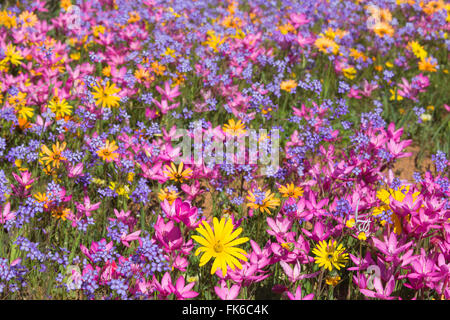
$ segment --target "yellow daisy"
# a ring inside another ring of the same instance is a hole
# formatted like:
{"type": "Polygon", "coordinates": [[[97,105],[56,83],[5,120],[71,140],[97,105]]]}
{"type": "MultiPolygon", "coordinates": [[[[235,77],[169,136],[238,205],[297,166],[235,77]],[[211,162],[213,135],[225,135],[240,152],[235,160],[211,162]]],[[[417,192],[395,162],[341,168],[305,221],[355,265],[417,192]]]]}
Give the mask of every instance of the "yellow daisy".
{"type": "Polygon", "coordinates": [[[182,182],[186,179],[189,179],[192,175],[193,171],[189,168],[187,168],[183,170],[184,165],[182,161],[176,169],[176,164],[172,163],[171,162],[171,166],[166,165],[165,168],[166,170],[162,172],[165,173],[166,177],[170,177],[170,180],[174,180],[177,182],[182,182]]]}
{"type": "Polygon", "coordinates": [[[107,162],[111,162],[119,157],[119,154],[115,152],[118,148],[118,147],[115,142],[116,141],[109,142],[109,140],[106,140],[105,146],[96,152],[98,156],[107,162]]]}
{"type": "Polygon", "coordinates": [[[246,198],[250,203],[247,204],[247,206],[253,209],[258,210],[261,212],[266,212],[267,214],[271,214],[270,209],[274,209],[280,205],[280,201],[278,198],[274,198],[274,194],[268,190],[264,192],[258,187],[256,190],[248,192],[248,196],[246,198]]]}
{"type": "Polygon", "coordinates": [[[330,239],[327,245],[327,241],[322,241],[311,251],[316,255],[315,259],[315,263],[319,265],[319,268],[323,266],[330,271],[332,271],[333,267],[340,271],[340,268],[345,266],[345,263],[348,259],[348,253],[344,253],[345,249],[341,244],[337,245],[337,241],[330,239]]]}
{"type": "Polygon", "coordinates": [[[278,189],[279,191],[282,195],[282,197],[286,197],[293,198],[297,199],[297,198],[302,196],[303,194],[303,188],[301,187],[294,186],[294,184],[292,183],[290,184],[285,185],[287,186],[280,186],[278,189]]]}
{"type": "Polygon", "coordinates": [[[52,145],[52,150],[51,150],[45,145],[41,145],[41,149],[45,156],[42,157],[41,160],[45,161],[45,165],[51,164],[53,168],[54,167],[59,168],[60,162],[60,161],[64,160],[68,160],[66,158],[62,156],[62,152],[63,152],[66,146],[66,142],[64,142],[60,145],[58,140],[56,143],[52,145]]]}
{"type": "Polygon", "coordinates": [[[234,119],[230,119],[227,125],[226,123],[223,127],[223,131],[233,136],[239,136],[246,133],[245,126],[241,121],[242,120],[238,120],[236,123],[234,119]]]}
{"type": "Polygon", "coordinates": [[[96,105],[100,105],[104,108],[105,107],[111,108],[109,107],[115,107],[119,106],[119,103],[120,97],[116,95],[120,92],[120,89],[116,87],[115,83],[110,84],[109,80],[104,87],[97,83],[97,86],[94,87],[94,92],[91,92],[95,100],[96,98],[96,105]]]}
{"type": "Polygon", "coordinates": [[[211,270],[211,274],[214,274],[218,268],[221,268],[222,273],[225,277],[227,273],[227,268],[229,265],[233,271],[236,267],[242,270],[242,265],[238,259],[245,261],[248,261],[245,250],[235,247],[250,240],[247,237],[237,238],[242,232],[242,228],[239,228],[233,231],[234,226],[231,219],[227,219],[223,218],[219,221],[215,216],[213,219],[213,228],[205,221],[195,230],[202,236],[194,235],[191,238],[201,245],[195,252],[196,256],[203,252],[203,254],[200,259],[200,267],[204,265],[212,258],[214,259],[211,270]]]}

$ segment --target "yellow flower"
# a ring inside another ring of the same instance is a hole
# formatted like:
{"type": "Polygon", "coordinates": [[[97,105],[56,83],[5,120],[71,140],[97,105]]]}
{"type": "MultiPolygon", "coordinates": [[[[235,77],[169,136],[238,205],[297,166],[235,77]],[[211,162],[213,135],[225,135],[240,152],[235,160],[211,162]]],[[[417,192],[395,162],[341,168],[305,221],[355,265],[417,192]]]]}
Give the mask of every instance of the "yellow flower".
{"type": "Polygon", "coordinates": [[[30,119],[33,117],[34,113],[34,109],[32,107],[28,107],[23,105],[22,106],[16,107],[17,113],[18,114],[20,118],[26,119],[30,119]]]}
{"type": "Polygon", "coordinates": [[[165,167],[166,170],[162,172],[172,180],[176,181],[177,182],[182,182],[186,179],[187,179],[191,178],[193,171],[189,168],[183,170],[184,165],[183,162],[180,163],[177,169],[175,164],[172,162],[170,168],[167,164],[165,167]]]}
{"type": "Polygon", "coordinates": [[[294,80],[291,79],[289,80],[282,81],[280,85],[280,89],[289,92],[293,91],[291,90],[297,87],[297,82],[294,80]]]}
{"type": "Polygon", "coordinates": [[[422,71],[436,72],[437,68],[436,70],[437,63],[435,60],[434,62],[430,56],[429,58],[421,59],[418,65],[419,66],[419,70],[422,71]]]}
{"type": "Polygon", "coordinates": [[[295,33],[295,28],[289,23],[287,23],[278,27],[279,31],[284,35],[285,35],[290,32],[295,33]]]}
{"type": "Polygon", "coordinates": [[[265,193],[259,188],[255,189],[257,190],[251,191],[249,189],[248,195],[246,198],[250,203],[247,204],[247,206],[253,209],[258,210],[261,212],[266,212],[267,214],[271,214],[270,209],[274,209],[280,205],[280,201],[278,198],[274,198],[274,194],[272,194],[268,189],[265,193]]]}
{"type": "Polygon", "coordinates": [[[326,279],[326,284],[329,285],[335,286],[340,282],[341,278],[340,276],[336,276],[334,277],[328,276],[326,279]]]}
{"type": "Polygon", "coordinates": [[[21,171],[25,171],[29,170],[27,168],[22,166],[23,161],[20,159],[16,159],[14,162],[14,163],[19,170],[21,171]]]}
{"type": "Polygon", "coordinates": [[[107,77],[110,77],[111,75],[111,66],[109,65],[105,67],[104,67],[102,71],[102,74],[107,77]]]}
{"type": "Polygon", "coordinates": [[[408,48],[412,51],[415,56],[421,60],[425,59],[427,57],[427,53],[421,45],[416,41],[410,41],[408,44],[408,48]]]}
{"type": "MultiPolygon", "coordinates": [[[[423,7],[423,11],[428,15],[432,15],[436,12],[444,9],[445,7],[445,2],[441,0],[439,1],[433,1],[429,2],[424,6],[423,7]]],[[[421,3],[422,5],[422,2],[421,3]]]]}
{"type": "Polygon", "coordinates": [[[46,161],[45,165],[51,164],[53,168],[54,167],[59,168],[60,162],[60,161],[64,160],[68,160],[66,158],[62,156],[62,152],[63,152],[66,146],[66,142],[64,142],[60,145],[58,140],[57,143],[52,145],[52,150],[51,150],[45,145],[41,145],[41,149],[45,156],[40,159],[44,161],[46,161]]]}
{"type": "Polygon", "coordinates": [[[50,101],[48,106],[51,110],[55,114],[57,119],[62,118],[67,115],[70,116],[72,113],[72,108],[65,99],[60,99],[56,96],[50,101]]]}
{"type": "Polygon", "coordinates": [[[0,25],[4,25],[9,29],[17,26],[16,16],[11,12],[9,11],[8,13],[5,9],[4,11],[0,11],[0,25]]]}
{"type": "Polygon", "coordinates": [[[157,75],[163,76],[166,69],[166,67],[162,65],[160,65],[157,61],[153,61],[151,65],[153,72],[157,75]]]}
{"type": "MultiPolygon", "coordinates": [[[[394,213],[390,209],[390,197],[397,201],[402,202],[406,196],[409,192],[410,188],[409,186],[402,186],[396,190],[390,188],[386,189],[382,189],[377,192],[377,197],[383,204],[379,207],[374,208],[372,215],[375,216],[381,215],[384,213],[389,212],[391,213],[390,217],[392,222],[391,224],[393,227],[393,231],[399,236],[402,232],[402,223],[399,217],[394,213]]],[[[420,192],[416,192],[412,194],[413,202],[415,201],[418,196],[419,196],[420,192]]],[[[381,225],[384,226],[387,222],[385,219],[381,220],[381,225]]]]}
{"type": "Polygon", "coordinates": [[[219,46],[226,40],[226,37],[222,38],[221,38],[220,34],[219,36],[216,35],[214,30],[210,30],[206,32],[208,36],[207,41],[206,41],[202,44],[207,45],[215,52],[219,52],[218,47],[219,46]]]}
{"type": "Polygon", "coordinates": [[[356,69],[353,67],[347,67],[349,68],[345,68],[342,70],[345,77],[350,79],[354,79],[356,74],[356,69]]]}
{"type": "Polygon", "coordinates": [[[52,216],[56,218],[56,219],[60,219],[64,221],[68,218],[67,217],[71,212],[72,211],[68,208],[58,207],[52,210],[51,211],[52,216]]]}
{"type": "Polygon", "coordinates": [[[72,5],[71,0],[61,0],[60,3],[60,7],[64,9],[66,12],[72,5]]]}
{"type": "Polygon", "coordinates": [[[25,11],[20,15],[19,16],[19,20],[20,18],[23,22],[23,26],[28,27],[32,27],[37,23],[38,19],[36,15],[33,12],[25,11]]]}
{"type": "Polygon", "coordinates": [[[388,23],[384,22],[378,22],[373,28],[372,30],[380,37],[382,38],[386,35],[387,35],[392,37],[394,33],[394,29],[388,23]]]}
{"type": "Polygon", "coordinates": [[[120,89],[116,87],[114,83],[110,85],[110,84],[109,80],[105,86],[105,87],[102,86],[98,83],[93,89],[95,90],[92,93],[97,105],[101,105],[103,108],[106,107],[110,108],[111,107],[115,107],[119,106],[119,103],[120,97],[116,95],[120,92],[120,89]]]}
{"type": "Polygon", "coordinates": [[[231,219],[227,219],[223,218],[219,221],[215,216],[213,219],[213,228],[205,221],[195,230],[202,236],[194,235],[191,238],[201,245],[195,252],[196,256],[203,252],[203,254],[200,259],[200,267],[204,265],[212,258],[214,259],[211,270],[211,274],[214,274],[218,268],[221,268],[222,273],[225,277],[227,273],[227,268],[229,265],[233,271],[235,268],[242,269],[242,265],[238,259],[245,261],[248,261],[245,250],[235,247],[250,240],[247,237],[237,238],[242,232],[242,228],[239,228],[233,231],[234,226],[231,219]]]}
{"type": "Polygon", "coordinates": [[[9,104],[15,107],[21,105],[25,105],[26,103],[26,98],[27,94],[22,92],[18,92],[15,96],[9,96],[8,101],[9,104]]]}
{"type": "Polygon", "coordinates": [[[347,219],[346,225],[348,228],[352,228],[355,224],[355,220],[356,219],[352,218],[348,220],[347,219]]]}
{"type": "Polygon", "coordinates": [[[93,183],[101,185],[105,185],[106,181],[98,178],[92,178],[92,180],[91,180],[93,183]]]}
{"type": "Polygon", "coordinates": [[[345,265],[346,260],[348,260],[348,253],[344,253],[345,249],[341,244],[337,245],[337,241],[330,239],[328,244],[324,241],[319,242],[319,244],[311,251],[316,255],[315,259],[315,263],[319,265],[319,268],[323,266],[331,272],[334,266],[338,270],[345,265]]]}
{"type": "Polygon", "coordinates": [[[118,148],[114,140],[110,143],[107,139],[105,145],[96,152],[98,156],[107,162],[111,162],[119,157],[119,154],[115,152],[118,148]]]}
{"type": "Polygon", "coordinates": [[[165,200],[166,199],[168,200],[169,204],[171,204],[178,198],[179,194],[180,193],[172,190],[170,192],[168,188],[164,188],[166,189],[161,189],[158,194],[158,198],[161,202],[165,200]]]}
{"type": "Polygon", "coordinates": [[[393,89],[389,89],[389,90],[391,94],[390,100],[392,101],[393,100],[399,101],[403,100],[403,97],[400,95],[398,93],[396,89],[395,90],[393,89]]]}
{"type": "Polygon", "coordinates": [[[291,183],[292,184],[288,184],[285,186],[280,186],[278,190],[282,195],[282,197],[286,197],[293,198],[297,199],[297,198],[302,196],[304,192],[302,187],[298,187],[291,183]]]}
{"type": "Polygon", "coordinates": [[[330,53],[337,54],[339,50],[339,45],[333,40],[327,37],[318,37],[314,43],[318,50],[324,53],[330,53]]]}
{"type": "Polygon", "coordinates": [[[7,46],[5,54],[5,58],[4,61],[6,62],[10,61],[13,65],[20,65],[21,63],[20,59],[21,60],[23,60],[23,56],[21,55],[20,51],[16,50],[16,47],[12,44],[11,43],[7,45],[7,46]]]}
{"type": "Polygon", "coordinates": [[[368,60],[367,59],[367,56],[366,56],[361,52],[355,49],[351,48],[350,49],[350,54],[348,54],[356,60],[361,59],[364,61],[368,60]]]}
{"type": "Polygon", "coordinates": [[[163,56],[170,56],[174,58],[176,57],[175,54],[175,50],[174,50],[169,47],[168,47],[163,54],[163,56]]]}
{"type": "Polygon", "coordinates": [[[223,131],[233,136],[239,136],[246,133],[245,126],[241,121],[242,120],[238,120],[236,123],[234,119],[230,119],[227,125],[226,123],[223,127],[223,131]]]}
{"type": "Polygon", "coordinates": [[[71,59],[77,61],[75,60],[79,60],[81,56],[80,52],[74,52],[76,53],[71,53],[70,56],[71,59]]]}
{"type": "Polygon", "coordinates": [[[363,241],[367,239],[365,232],[360,232],[358,235],[358,239],[360,240],[364,240],[363,241]]]}

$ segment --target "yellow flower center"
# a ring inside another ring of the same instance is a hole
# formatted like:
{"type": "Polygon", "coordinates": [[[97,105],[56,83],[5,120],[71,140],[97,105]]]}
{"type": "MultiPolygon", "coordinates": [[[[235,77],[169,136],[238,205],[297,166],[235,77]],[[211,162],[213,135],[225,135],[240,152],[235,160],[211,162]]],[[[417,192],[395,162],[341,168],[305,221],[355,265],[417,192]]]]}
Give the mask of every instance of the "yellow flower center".
{"type": "Polygon", "coordinates": [[[224,249],[223,245],[222,245],[219,240],[215,245],[214,243],[214,251],[217,253],[221,253],[224,249]]]}

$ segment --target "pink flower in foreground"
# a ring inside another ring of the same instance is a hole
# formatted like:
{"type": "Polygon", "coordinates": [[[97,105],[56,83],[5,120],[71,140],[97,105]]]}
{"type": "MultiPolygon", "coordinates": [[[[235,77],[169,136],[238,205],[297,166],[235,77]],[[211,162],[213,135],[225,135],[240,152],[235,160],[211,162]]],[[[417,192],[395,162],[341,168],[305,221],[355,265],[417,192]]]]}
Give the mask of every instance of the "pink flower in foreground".
{"type": "Polygon", "coordinates": [[[314,294],[309,294],[302,298],[302,292],[301,285],[299,285],[296,290],[295,294],[293,294],[290,292],[288,292],[286,293],[289,299],[292,300],[313,300],[314,296],[314,294]]]}
{"type": "Polygon", "coordinates": [[[221,287],[215,286],[214,289],[218,297],[223,300],[235,300],[239,294],[240,288],[241,287],[237,284],[232,285],[231,288],[228,287],[226,281],[222,280],[221,279],[220,286],[221,287]]]}
{"type": "Polygon", "coordinates": [[[373,281],[374,286],[376,291],[373,291],[365,289],[360,289],[361,293],[368,297],[382,299],[390,300],[394,300],[396,298],[390,296],[392,293],[395,287],[395,281],[394,276],[391,276],[384,289],[379,277],[375,277],[373,281]]]}

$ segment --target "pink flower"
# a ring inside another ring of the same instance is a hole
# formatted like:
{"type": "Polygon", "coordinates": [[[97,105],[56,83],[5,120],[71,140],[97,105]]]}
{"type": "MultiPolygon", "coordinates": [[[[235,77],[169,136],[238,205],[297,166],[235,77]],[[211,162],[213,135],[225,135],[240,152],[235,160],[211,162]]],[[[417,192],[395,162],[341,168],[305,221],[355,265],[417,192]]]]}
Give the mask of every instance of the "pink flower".
{"type": "Polygon", "coordinates": [[[221,279],[220,283],[220,287],[216,286],[215,285],[214,289],[218,297],[223,300],[235,300],[239,294],[239,293],[241,287],[237,284],[232,285],[230,289],[225,281],[221,279]]]}
{"type": "Polygon", "coordinates": [[[157,221],[154,226],[155,230],[155,236],[158,241],[163,245],[166,251],[172,251],[178,249],[182,246],[183,242],[183,238],[181,232],[181,230],[177,227],[173,221],[168,221],[170,222],[165,223],[163,218],[160,216],[158,216],[157,221]]]}
{"type": "Polygon", "coordinates": [[[85,213],[87,217],[90,217],[91,216],[91,212],[97,210],[99,207],[101,203],[101,202],[96,203],[91,205],[89,196],[87,195],[85,195],[83,204],[76,202],[75,203],[77,209],[83,213],[85,213]]]}
{"type": "Polygon", "coordinates": [[[161,205],[162,209],[166,214],[168,218],[178,223],[182,222],[190,229],[196,229],[200,223],[197,211],[199,210],[195,207],[191,207],[190,203],[186,201],[183,201],[179,198],[178,198],[170,205],[166,198],[161,205]]]}
{"type": "Polygon", "coordinates": [[[411,241],[405,244],[399,246],[395,232],[391,232],[388,239],[385,235],[384,238],[384,242],[375,237],[371,238],[376,248],[384,254],[383,259],[387,262],[394,262],[394,265],[398,265],[401,260],[399,257],[401,253],[405,251],[413,245],[413,242],[411,241]]]}
{"type": "Polygon", "coordinates": [[[74,166],[70,165],[68,169],[68,177],[71,178],[73,178],[84,175],[83,174],[83,164],[82,162],[74,166]]]}
{"type": "Polygon", "coordinates": [[[285,273],[288,277],[291,282],[293,283],[299,280],[301,280],[305,278],[312,278],[317,276],[320,272],[320,271],[310,274],[301,274],[301,265],[298,260],[293,267],[292,267],[287,262],[281,261],[280,264],[282,267],[285,273]]]}
{"type": "Polygon", "coordinates": [[[314,294],[309,294],[302,298],[302,292],[301,285],[299,285],[296,290],[295,294],[293,294],[290,292],[288,292],[286,293],[289,299],[292,300],[313,300],[314,296],[314,294]]]}
{"type": "Polygon", "coordinates": [[[154,274],[153,277],[153,283],[155,287],[155,288],[159,293],[158,297],[161,299],[165,299],[176,290],[172,283],[171,277],[169,272],[166,272],[162,278],[160,283],[156,278],[154,274]]]}
{"type": "Polygon", "coordinates": [[[120,238],[122,243],[123,244],[127,247],[130,247],[129,242],[131,241],[138,240],[141,246],[142,246],[142,241],[140,237],[139,236],[141,232],[141,229],[130,234],[123,233],[120,238]]]}
{"type": "Polygon", "coordinates": [[[359,94],[359,90],[352,87],[349,92],[347,96],[350,98],[360,99],[362,98],[359,94]]]}
{"type": "Polygon", "coordinates": [[[185,280],[183,276],[181,276],[177,279],[173,292],[178,300],[182,300],[187,299],[191,299],[199,295],[197,292],[190,290],[194,287],[195,283],[196,282],[192,282],[185,286],[185,280]]]}
{"type": "Polygon", "coordinates": [[[191,201],[192,200],[196,198],[199,195],[205,192],[205,190],[202,190],[200,186],[200,182],[197,180],[195,180],[194,184],[190,186],[187,184],[183,184],[181,185],[181,189],[188,195],[187,200],[191,201]]]}
{"type": "Polygon", "coordinates": [[[171,90],[169,82],[166,81],[164,84],[164,89],[158,86],[156,86],[156,90],[163,96],[168,99],[172,102],[174,98],[175,98],[181,94],[178,90],[179,86],[180,85],[177,85],[173,88],[171,90]]]}
{"type": "Polygon", "coordinates": [[[273,219],[269,217],[266,218],[267,223],[270,228],[267,231],[268,234],[276,237],[279,243],[278,239],[284,239],[287,233],[291,234],[295,234],[295,232],[289,231],[291,232],[287,232],[292,229],[292,227],[293,221],[287,217],[283,216],[279,214],[278,216],[277,214],[276,220],[273,219]]]}
{"type": "Polygon", "coordinates": [[[3,207],[0,214],[0,222],[1,224],[5,224],[6,222],[15,218],[15,212],[10,211],[10,202],[7,202],[3,207]]]}
{"type": "Polygon", "coordinates": [[[392,275],[384,288],[379,277],[375,277],[373,281],[374,286],[376,291],[375,292],[367,289],[360,289],[361,293],[362,293],[366,296],[374,298],[390,300],[394,300],[396,298],[390,296],[392,293],[395,287],[395,280],[393,275],[392,275]]]}
{"type": "Polygon", "coordinates": [[[180,105],[180,103],[176,103],[171,105],[168,104],[168,100],[164,99],[161,100],[161,103],[158,101],[154,99],[152,100],[161,111],[162,114],[167,114],[168,112],[169,111],[176,108],[180,105]]]}

